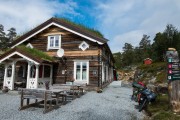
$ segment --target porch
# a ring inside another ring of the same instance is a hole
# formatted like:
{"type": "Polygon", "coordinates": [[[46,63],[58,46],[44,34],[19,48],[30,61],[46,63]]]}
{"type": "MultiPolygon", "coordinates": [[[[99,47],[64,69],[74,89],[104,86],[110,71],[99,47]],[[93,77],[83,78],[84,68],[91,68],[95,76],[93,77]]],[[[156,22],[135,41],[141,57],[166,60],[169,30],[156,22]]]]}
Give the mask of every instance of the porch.
{"type": "MultiPolygon", "coordinates": [[[[28,49],[28,50],[32,48],[26,48],[25,47],[26,50],[20,48],[15,48],[3,54],[0,59],[0,62],[2,65],[3,63],[5,68],[4,77],[3,87],[6,86],[11,90],[17,89],[18,87],[22,87],[32,89],[41,88],[39,87],[44,87],[46,82],[47,83],[52,84],[53,68],[53,62],[44,58],[39,56],[35,56],[35,55],[27,51],[25,51],[28,49]]],[[[40,53],[43,54],[45,53],[40,53]]]]}

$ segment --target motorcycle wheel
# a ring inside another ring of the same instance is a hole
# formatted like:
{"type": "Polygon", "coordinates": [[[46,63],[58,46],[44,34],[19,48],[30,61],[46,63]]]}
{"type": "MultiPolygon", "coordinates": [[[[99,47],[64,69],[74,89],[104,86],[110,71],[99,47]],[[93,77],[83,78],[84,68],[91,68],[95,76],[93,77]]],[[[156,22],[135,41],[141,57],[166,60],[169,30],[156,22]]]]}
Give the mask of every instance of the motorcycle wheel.
{"type": "Polygon", "coordinates": [[[147,99],[144,99],[144,100],[140,106],[139,107],[139,112],[141,112],[145,107],[148,103],[147,99]]]}

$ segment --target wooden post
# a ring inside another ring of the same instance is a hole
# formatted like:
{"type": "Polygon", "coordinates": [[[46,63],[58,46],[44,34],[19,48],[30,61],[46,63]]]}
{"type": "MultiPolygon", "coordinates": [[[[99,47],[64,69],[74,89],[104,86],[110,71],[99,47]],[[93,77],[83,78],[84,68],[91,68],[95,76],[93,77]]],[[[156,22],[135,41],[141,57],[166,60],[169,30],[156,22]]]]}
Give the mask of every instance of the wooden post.
{"type": "Polygon", "coordinates": [[[7,67],[9,66],[5,65],[5,67],[4,78],[3,87],[6,86],[6,82],[7,74],[7,67]]]}
{"type": "Polygon", "coordinates": [[[53,65],[51,65],[50,68],[51,68],[50,73],[50,85],[52,85],[53,75],[53,65]]]}
{"type": "Polygon", "coordinates": [[[166,52],[166,55],[168,63],[167,67],[168,65],[167,73],[168,85],[169,101],[171,107],[173,111],[179,113],[180,111],[180,66],[178,54],[176,50],[172,50],[168,49],[170,50],[166,52]]]}
{"type": "Polygon", "coordinates": [[[28,64],[27,75],[27,81],[26,88],[29,88],[29,84],[30,72],[31,64],[28,60],[28,64]]]}
{"type": "Polygon", "coordinates": [[[170,105],[173,111],[179,113],[180,111],[180,80],[177,80],[169,82],[168,86],[169,94],[170,105]]]}
{"type": "Polygon", "coordinates": [[[23,88],[21,91],[21,99],[20,108],[24,107],[23,106],[23,100],[24,102],[23,93],[23,88]]]}
{"type": "Polygon", "coordinates": [[[12,80],[11,84],[12,84],[10,89],[13,90],[14,88],[14,83],[15,77],[15,73],[16,61],[13,61],[12,66],[12,71],[11,82],[12,80]]]}
{"type": "Polygon", "coordinates": [[[36,65],[36,69],[35,80],[35,88],[38,88],[39,75],[39,65],[36,65]]]}

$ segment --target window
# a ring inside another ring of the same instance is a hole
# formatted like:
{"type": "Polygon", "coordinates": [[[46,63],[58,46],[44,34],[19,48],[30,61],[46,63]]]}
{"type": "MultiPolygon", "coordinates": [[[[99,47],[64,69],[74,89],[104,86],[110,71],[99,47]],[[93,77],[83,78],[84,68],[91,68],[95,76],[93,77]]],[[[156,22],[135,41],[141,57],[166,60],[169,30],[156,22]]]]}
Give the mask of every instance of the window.
{"type": "Polygon", "coordinates": [[[23,66],[20,66],[18,70],[18,77],[23,77],[23,68],[24,70],[23,66]]]}
{"type": "Polygon", "coordinates": [[[51,66],[47,65],[40,65],[39,70],[39,78],[50,78],[51,76],[51,66]]]}
{"type": "Polygon", "coordinates": [[[61,36],[59,35],[55,35],[57,36],[48,36],[48,49],[58,49],[62,46],[60,46],[61,40],[61,36]]]}
{"type": "Polygon", "coordinates": [[[32,44],[28,43],[26,46],[26,47],[31,48],[33,48],[32,44]]]}
{"type": "Polygon", "coordinates": [[[7,71],[7,77],[11,77],[12,75],[12,66],[10,66],[12,65],[8,66],[7,71]]]}
{"type": "Polygon", "coordinates": [[[44,65],[44,77],[46,78],[50,78],[51,67],[47,65],[44,65]]]}
{"type": "Polygon", "coordinates": [[[36,70],[36,66],[34,65],[32,65],[30,69],[30,78],[35,78],[36,70]]]}
{"type": "Polygon", "coordinates": [[[42,78],[43,74],[43,65],[40,65],[39,68],[39,78],[42,78]]]}
{"type": "Polygon", "coordinates": [[[89,62],[87,61],[78,61],[74,62],[74,68],[75,66],[74,70],[75,72],[74,71],[74,76],[75,80],[82,81],[88,81],[89,71],[89,62]]]}
{"type": "Polygon", "coordinates": [[[83,51],[87,49],[88,47],[89,49],[89,45],[84,41],[79,45],[79,49],[80,47],[83,51]]]}

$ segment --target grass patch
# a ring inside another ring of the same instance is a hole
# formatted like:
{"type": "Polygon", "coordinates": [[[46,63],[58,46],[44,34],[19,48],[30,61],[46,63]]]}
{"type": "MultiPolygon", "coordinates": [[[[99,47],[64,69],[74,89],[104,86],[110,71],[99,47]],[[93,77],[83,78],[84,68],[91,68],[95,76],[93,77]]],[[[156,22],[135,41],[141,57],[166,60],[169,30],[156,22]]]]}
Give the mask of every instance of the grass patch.
{"type": "Polygon", "coordinates": [[[156,83],[162,83],[167,82],[166,74],[167,74],[165,70],[161,71],[156,77],[156,83]]]}
{"type": "Polygon", "coordinates": [[[144,65],[144,64],[139,66],[138,69],[148,72],[152,73],[156,72],[160,70],[164,70],[166,67],[166,63],[164,62],[156,62],[158,63],[154,63],[149,65],[144,65]]]}
{"type": "Polygon", "coordinates": [[[168,95],[167,94],[165,95],[159,95],[154,103],[153,103],[149,105],[148,104],[147,111],[149,113],[150,113],[152,120],[179,120],[180,118],[180,116],[176,115],[171,111],[170,111],[168,99],[168,95]]]}
{"type": "Polygon", "coordinates": [[[157,113],[157,115],[153,117],[153,120],[180,120],[180,117],[176,115],[175,116],[172,112],[168,112],[162,111],[161,112],[160,111],[158,115],[157,113]]]}
{"type": "MultiPolygon", "coordinates": [[[[99,31],[93,28],[91,28],[82,24],[78,23],[76,23],[67,18],[60,18],[56,17],[56,19],[58,19],[62,21],[77,27],[83,30],[85,30],[89,32],[98,37],[103,38],[104,38],[104,35],[99,31]]],[[[35,26],[35,27],[28,30],[25,30],[25,31],[18,35],[17,36],[15,39],[16,40],[20,37],[24,35],[35,28],[36,27],[40,25],[35,26]]]]}
{"type": "Polygon", "coordinates": [[[96,36],[103,38],[104,38],[103,34],[97,30],[93,28],[91,28],[82,24],[78,23],[76,23],[70,20],[71,19],[63,18],[56,18],[58,19],[72,25],[87,31],[95,35],[96,36]]]}
{"type": "Polygon", "coordinates": [[[41,51],[34,48],[30,48],[23,46],[19,46],[16,48],[18,48],[36,57],[46,60],[50,61],[54,61],[54,58],[41,51]]]}

